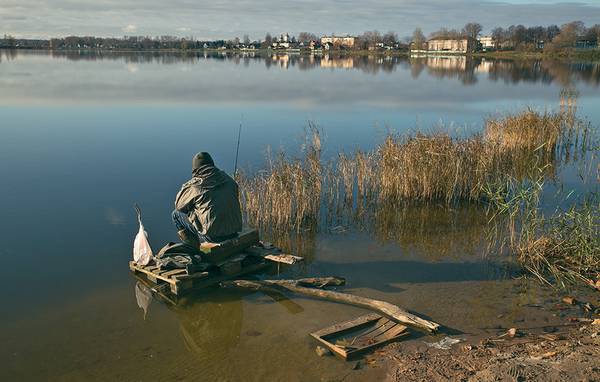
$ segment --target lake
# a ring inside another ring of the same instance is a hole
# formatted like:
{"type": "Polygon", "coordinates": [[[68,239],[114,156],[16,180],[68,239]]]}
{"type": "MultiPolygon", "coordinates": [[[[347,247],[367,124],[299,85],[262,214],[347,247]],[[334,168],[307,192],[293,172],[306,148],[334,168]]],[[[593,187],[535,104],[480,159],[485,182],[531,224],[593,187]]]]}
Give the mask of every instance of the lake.
{"type": "MultiPolygon", "coordinates": [[[[600,63],[534,60],[515,61],[449,57],[315,57],[295,55],[261,56],[199,53],[31,52],[0,51],[0,224],[3,303],[0,308],[1,380],[329,380],[346,375],[351,368],[338,360],[318,358],[308,333],[365,312],[356,308],[302,298],[282,300],[243,291],[213,291],[192,295],[177,307],[150,300],[127,269],[137,225],[132,203],[139,202],[154,251],[177,237],[169,219],[176,191],[190,177],[191,157],[198,151],[209,151],[220,168],[233,173],[238,129],[242,126],[239,167],[250,173],[264,168],[267,149],[298,153],[306,125],[313,122],[323,130],[324,157],[334,158],[338,152],[372,148],[390,132],[449,130],[455,136],[466,136],[481,131],[485,118],[528,108],[557,110],[563,89],[578,92],[577,113],[596,127],[600,122],[600,63]]],[[[336,275],[347,277],[349,292],[393,302],[472,336],[493,325],[508,325],[516,319],[554,323],[558,318],[526,306],[555,299],[553,293],[528,280],[512,280],[515,270],[501,259],[487,259],[481,251],[487,217],[483,209],[474,205],[452,211],[440,205],[403,210],[406,224],[388,234],[356,229],[324,229],[320,233],[303,235],[297,246],[308,261],[301,267],[287,271],[287,276],[336,275]]],[[[581,186],[578,163],[562,168],[557,188],[585,190],[597,188],[597,177],[581,186]]],[[[351,375],[357,379],[383,377],[387,371],[373,367],[351,375]]]]}

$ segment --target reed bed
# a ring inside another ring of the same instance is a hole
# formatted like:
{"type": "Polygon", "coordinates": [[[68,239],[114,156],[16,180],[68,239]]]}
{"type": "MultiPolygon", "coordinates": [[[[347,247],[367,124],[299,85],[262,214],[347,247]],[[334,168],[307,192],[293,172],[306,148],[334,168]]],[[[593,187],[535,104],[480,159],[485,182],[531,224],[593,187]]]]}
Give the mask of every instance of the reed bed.
{"type": "Polygon", "coordinates": [[[238,179],[241,187],[241,198],[248,222],[254,226],[275,230],[282,229],[286,230],[295,226],[298,230],[302,227],[314,227],[319,218],[320,204],[320,197],[322,190],[322,182],[321,145],[320,134],[315,126],[310,125],[307,140],[303,146],[304,158],[289,158],[283,153],[278,153],[274,159],[270,154],[268,160],[269,168],[253,177],[245,177],[242,173],[238,179]]]}
{"type": "Polygon", "coordinates": [[[465,202],[481,202],[487,199],[486,185],[502,182],[507,178],[526,179],[541,171],[552,177],[565,154],[584,141],[579,132],[584,125],[568,111],[548,112],[543,113],[528,109],[522,112],[486,119],[483,133],[460,139],[443,132],[427,134],[399,135],[389,134],[379,146],[368,152],[359,151],[349,154],[341,153],[334,160],[326,161],[321,160],[321,137],[319,129],[310,124],[300,157],[290,157],[283,153],[268,156],[268,169],[253,176],[240,175],[242,201],[248,223],[264,228],[294,230],[316,229],[321,221],[330,222],[341,216],[357,216],[385,208],[386,204],[411,203],[441,203],[449,205],[465,202]]]}
{"type": "MultiPolygon", "coordinates": [[[[295,231],[297,235],[311,235],[324,225],[330,227],[339,224],[365,229],[386,240],[395,240],[401,245],[414,245],[415,232],[424,232],[424,222],[407,212],[422,207],[455,211],[464,205],[480,208],[486,205],[493,216],[481,219],[464,239],[480,244],[484,232],[474,228],[483,226],[488,233],[493,232],[502,240],[486,240],[497,253],[509,249],[526,269],[548,284],[566,285],[579,280],[589,282],[600,273],[600,215],[598,205],[577,206],[546,218],[539,211],[539,196],[546,180],[554,178],[558,168],[565,163],[575,160],[588,149],[590,127],[575,116],[575,102],[569,100],[556,112],[540,112],[530,109],[485,120],[482,134],[460,139],[443,132],[406,135],[389,134],[374,150],[338,154],[334,159],[326,161],[321,159],[322,147],[320,130],[314,125],[309,125],[300,156],[291,157],[282,152],[268,155],[267,169],[254,175],[239,174],[241,200],[247,222],[272,237],[284,238],[290,236],[286,232],[295,231]]],[[[444,253],[439,247],[427,242],[418,245],[423,250],[444,253]]],[[[468,224],[463,223],[454,240],[459,243],[468,224]]],[[[438,212],[436,216],[454,220],[455,213],[445,215],[438,212]]],[[[426,219],[428,224],[437,225],[431,216],[426,219]]]]}
{"type": "Polygon", "coordinates": [[[600,205],[597,201],[593,202],[586,202],[573,206],[567,210],[556,213],[547,218],[540,217],[540,219],[536,224],[538,228],[537,232],[526,235],[527,239],[520,242],[517,249],[520,260],[528,270],[544,282],[551,285],[556,284],[562,287],[566,287],[571,284],[582,282],[600,290],[600,205]]]}
{"type": "Polygon", "coordinates": [[[517,256],[519,263],[542,282],[552,286],[566,287],[582,282],[600,290],[600,198],[596,195],[589,195],[565,210],[557,210],[550,214],[542,214],[540,207],[540,197],[544,184],[543,176],[536,180],[518,181],[514,179],[508,180],[505,185],[499,185],[487,189],[490,199],[490,209],[493,213],[489,225],[495,228],[494,237],[490,242],[496,243],[498,248],[505,248],[517,256]]]}

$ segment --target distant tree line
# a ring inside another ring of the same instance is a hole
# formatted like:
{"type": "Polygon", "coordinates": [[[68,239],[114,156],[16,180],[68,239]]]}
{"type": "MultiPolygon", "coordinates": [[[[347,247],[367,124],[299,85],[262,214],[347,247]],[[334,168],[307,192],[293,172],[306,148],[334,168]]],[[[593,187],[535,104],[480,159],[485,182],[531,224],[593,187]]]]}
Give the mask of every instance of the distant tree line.
{"type": "MultiPolygon", "coordinates": [[[[587,28],[584,23],[579,20],[564,24],[560,27],[556,25],[527,27],[522,25],[512,25],[506,28],[496,27],[490,32],[496,49],[505,50],[513,50],[531,51],[544,49],[550,51],[571,49],[575,48],[596,47],[600,38],[600,23],[587,28]]],[[[470,37],[476,39],[481,36],[483,28],[479,23],[473,22],[467,24],[460,30],[442,28],[429,34],[429,38],[444,38],[453,39],[470,37]]],[[[416,46],[422,47],[426,40],[421,28],[416,28],[411,39],[416,46]]]]}
{"type": "MultiPolygon", "coordinates": [[[[114,50],[166,50],[221,49],[249,48],[254,49],[273,47],[274,43],[280,42],[281,36],[275,37],[271,33],[267,33],[262,40],[251,40],[248,35],[227,40],[200,41],[192,37],[185,38],[172,36],[126,36],[122,38],[105,38],[89,36],[72,36],[47,40],[18,39],[12,36],[6,35],[0,41],[0,48],[9,49],[41,49],[64,50],[91,49],[114,50]]],[[[600,23],[587,28],[582,21],[574,21],[558,27],[557,25],[528,27],[521,25],[512,25],[506,28],[497,26],[491,32],[495,48],[501,50],[521,50],[525,51],[542,50],[564,50],[597,46],[600,39],[600,23]]],[[[416,28],[412,36],[401,39],[392,31],[381,33],[377,30],[367,31],[354,37],[354,45],[350,47],[341,44],[331,47],[335,49],[371,50],[379,48],[405,50],[411,42],[416,49],[423,49],[428,39],[420,28],[416,28]]],[[[483,29],[482,25],[476,22],[468,22],[461,30],[442,28],[429,34],[429,39],[438,38],[456,39],[461,38],[479,38],[483,29]]],[[[320,36],[310,32],[302,32],[295,36],[286,35],[287,43],[292,48],[313,47],[320,47],[320,36]]]]}

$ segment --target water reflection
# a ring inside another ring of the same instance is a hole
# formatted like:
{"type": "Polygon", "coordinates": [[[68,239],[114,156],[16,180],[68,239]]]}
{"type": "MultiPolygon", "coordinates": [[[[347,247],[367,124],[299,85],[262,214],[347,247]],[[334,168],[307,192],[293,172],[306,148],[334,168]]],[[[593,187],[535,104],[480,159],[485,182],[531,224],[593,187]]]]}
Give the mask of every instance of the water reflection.
{"type": "Polygon", "coordinates": [[[320,55],[240,53],[220,52],[144,52],[56,51],[48,52],[5,50],[0,52],[0,61],[11,61],[21,57],[39,56],[72,61],[121,61],[126,63],[128,67],[137,67],[132,64],[152,64],[171,65],[184,63],[191,64],[200,64],[207,61],[218,62],[226,62],[236,65],[248,66],[252,63],[262,63],[266,68],[295,69],[302,71],[318,69],[347,70],[358,70],[369,74],[390,73],[398,69],[409,70],[413,79],[419,78],[424,71],[435,78],[455,78],[465,85],[475,84],[483,75],[492,81],[501,81],[507,83],[533,82],[550,83],[556,82],[562,86],[571,86],[579,82],[596,86],[600,85],[600,62],[577,62],[564,60],[532,59],[517,60],[459,56],[436,56],[416,57],[369,55],[345,56],[324,54],[320,55]]]}

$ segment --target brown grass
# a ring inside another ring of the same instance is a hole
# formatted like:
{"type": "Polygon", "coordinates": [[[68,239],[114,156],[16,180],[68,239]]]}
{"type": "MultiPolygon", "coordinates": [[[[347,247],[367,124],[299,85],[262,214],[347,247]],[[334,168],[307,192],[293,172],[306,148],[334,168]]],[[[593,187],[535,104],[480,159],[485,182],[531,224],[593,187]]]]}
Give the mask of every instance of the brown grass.
{"type": "Polygon", "coordinates": [[[357,151],[352,154],[340,154],[335,161],[321,161],[321,141],[319,131],[313,124],[309,126],[306,142],[303,146],[303,157],[291,159],[283,153],[268,158],[269,168],[264,172],[252,177],[240,176],[242,199],[248,222],[252,225],[272,229],[314,229],[323,218],[331,222],[340,216],[359,216],[393,203],[441,203],[449,205],[461,202],[480,202],[486,198],[485,185],[503,182],[506,178],[522,179],[536,175],[542,170],[546,176],[553,176],[559,163],[572,156],[572,148],[585,142],[580,133],[582,126],[570,109],[557,112],[539,112],[529,109],[519,113],[486,119],[483,133],[464,139],[455,138],[446,133],[403,135],[388,135],[380,145],[370,152],[357,151]]]}

